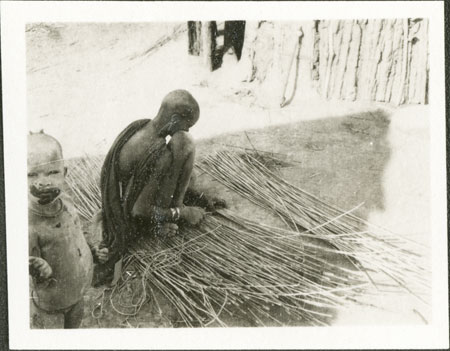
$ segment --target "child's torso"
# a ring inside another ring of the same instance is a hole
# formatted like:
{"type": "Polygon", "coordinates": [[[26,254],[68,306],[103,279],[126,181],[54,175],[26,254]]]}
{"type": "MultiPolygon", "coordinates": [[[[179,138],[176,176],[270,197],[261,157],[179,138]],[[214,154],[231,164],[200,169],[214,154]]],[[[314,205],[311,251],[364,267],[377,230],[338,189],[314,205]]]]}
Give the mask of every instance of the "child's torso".
{"type": "Polygon", "coordinates": [[[34,294],[40,307],[49,310],[55,310],[62,309],[74,304],[82,298],[84,292],[91,282],[92,278],[92,255],[82,231],[78,215],[69,200],[62,200],[63,205],[61,211],[53,217],[44,217],[29,210],[29,230],[34,232],[37,237],[40,255],[52,268],[52,278],[48,286],[34,285],[34,294]]]}

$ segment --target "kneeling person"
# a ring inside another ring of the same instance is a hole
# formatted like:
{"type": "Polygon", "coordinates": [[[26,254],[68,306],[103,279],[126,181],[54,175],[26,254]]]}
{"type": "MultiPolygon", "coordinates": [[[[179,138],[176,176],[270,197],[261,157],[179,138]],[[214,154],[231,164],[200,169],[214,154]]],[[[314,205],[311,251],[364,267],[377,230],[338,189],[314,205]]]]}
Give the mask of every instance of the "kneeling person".
{"type": "Polygon", "coordinates": [[[184,205],[184,200],[192,177],[195,155],[195,145],[188,131],[198,121],[200,113],[199,105],[189,92],[182,90],[177,90],[168,94],[163,100],[157,116],[152,120],[146,119],[133,122],[118,136],[106,157],[102,170],[101,179],[103,228],[105,237],[103,246],[109,250],[110,257],[105,267],[109,267],[109,273],[106,268],[98,277],[98,283],[111,278],[113,264],[120,258],[130,241],[138,235],[152,233],[163,236],[176,234],[178,229],[177,221],[181,220],[191,225],[198,225],[204,217],[205,211],[202,207],[184,205]],[[167,136],[172,138],[166,143],[167,136]]]}

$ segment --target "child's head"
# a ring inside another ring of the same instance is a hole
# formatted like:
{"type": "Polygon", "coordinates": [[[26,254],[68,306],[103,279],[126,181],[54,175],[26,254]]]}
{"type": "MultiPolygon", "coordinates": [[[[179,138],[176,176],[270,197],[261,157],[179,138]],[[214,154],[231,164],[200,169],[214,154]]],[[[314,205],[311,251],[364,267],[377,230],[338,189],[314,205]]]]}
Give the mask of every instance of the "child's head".
{"type": "Polygon", "coordinates": [[[39,133],[31,133],[28,137],[28,155],[27,159],[28,171],[28,179],[29,195],[30,199],[37,202],[42,205],[48,204],[54,201],[60,194],[64,185],[66,170],[64,166],[61,144],[54,138],[42,132],[39,133]]]}

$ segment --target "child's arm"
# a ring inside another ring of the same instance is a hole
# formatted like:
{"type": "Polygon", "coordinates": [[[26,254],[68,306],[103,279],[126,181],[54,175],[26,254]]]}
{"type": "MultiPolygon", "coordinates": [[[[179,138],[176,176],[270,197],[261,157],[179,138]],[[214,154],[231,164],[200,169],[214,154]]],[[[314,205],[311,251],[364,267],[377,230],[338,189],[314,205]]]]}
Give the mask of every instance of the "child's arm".
{"type": "Polygon", "coordinates": [[[37,233],[30,229],[29,234],[29,273],[32,277],[36,279],[38,283],[46,280],[52,276],[52,270],[49,264],[41,257],[37,233]]]}
{"type": "Polygon", "coordinates": [[[109,250],[106,248],[99,248],[103,238],[102,214],[100,210],[93,218],[92,221],[89,232],[83,231],[84,235],[93,255],[94,262],[104,263],[108,260],[109,256],[109,250]]]}
{"type": "Polygon", "coordinates": [[[31,276],[37,279],[37,282],[41,282],[45,281],[50,278],[53,272],[49,264],[43,259],[39,257],[33,256],[29,256],[29,271],[31,276]]]}

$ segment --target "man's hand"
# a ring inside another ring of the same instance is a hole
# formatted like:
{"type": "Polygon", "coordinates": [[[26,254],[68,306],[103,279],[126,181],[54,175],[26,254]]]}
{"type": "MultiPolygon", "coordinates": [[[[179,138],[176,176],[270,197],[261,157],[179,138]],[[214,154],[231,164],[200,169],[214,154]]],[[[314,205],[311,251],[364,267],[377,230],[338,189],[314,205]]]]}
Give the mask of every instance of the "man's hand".
{"type": "Polygon", "coordinates": [[[181,208],[180,217],[189,224],[194,226],[199,224],[204,218],[206,213],[204,209],[199,207],[189,206],[188,206],[181,208]]]}
{"type": "Polygon", "coordinates": [[[97,246],[93,248],[92,251],[99,263],[103,264],[108,261],[109,257],[109,252],[108,248],[101,248],[101,249],[97,246]]]}
{"type": "Polygon", "coordinates": [[[41,280],[46,280],[50,278],[52,274],[52,269],[48,263],[44,259],[37,257],[33,256],[29,256],[29,269],[30,275],[41,280]]]}
{"type": "Polygon", "coordinates": [[[156,235],[161,238],[166,239],[164,238],[169,238],[174,236],[177,235],[178,231],[178,227],[176,224],[172,223],[159,223],[156,229],[156,235]]]}
{"type": "Polygon", "coordinates": [[[227,208],[227,205],[226,200],[214,197],[213,198],[209,198],[207,202],[207,207],[206,207],[208,211],[214,212],[217,210],[227,208]]]}

